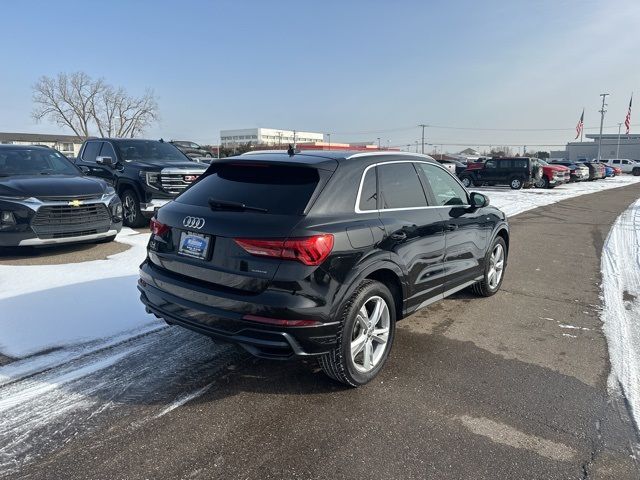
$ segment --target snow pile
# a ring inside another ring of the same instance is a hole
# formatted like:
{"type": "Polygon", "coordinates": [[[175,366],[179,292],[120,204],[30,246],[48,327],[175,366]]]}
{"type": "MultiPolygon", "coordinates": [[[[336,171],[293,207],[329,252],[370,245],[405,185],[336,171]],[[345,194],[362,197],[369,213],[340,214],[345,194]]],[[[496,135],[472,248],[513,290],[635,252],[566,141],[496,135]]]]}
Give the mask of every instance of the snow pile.
{"type": "MultiPolygon", "coordinates": [[[[137,287],[138,267],[145,257],[145,250],[149,235],[136,232],[130,229],[123,229],[116,240],[131,246],[127,251],[112,256],[107,259],[74,264],[31,266],[0,266],[0,353],[16,358],[20,358],[47,350],[85,343],[129,333],[133,335],[162,323],[147,314],[138,298],[137,287]]],[[[65,356],[61,351],[50,355],[65,356]]]]}
{"type": "Polygon", "coordinates": [[[604,302],[603,314],[604,330],[608,343],[612,371],[609,381],[610,387],[615,388],[617,383],[622,389],[630,405],[636,426],[640,429],[640,199],[622,213],[613,226],[607,238],[602,255],[602,290],[604,302]]]}

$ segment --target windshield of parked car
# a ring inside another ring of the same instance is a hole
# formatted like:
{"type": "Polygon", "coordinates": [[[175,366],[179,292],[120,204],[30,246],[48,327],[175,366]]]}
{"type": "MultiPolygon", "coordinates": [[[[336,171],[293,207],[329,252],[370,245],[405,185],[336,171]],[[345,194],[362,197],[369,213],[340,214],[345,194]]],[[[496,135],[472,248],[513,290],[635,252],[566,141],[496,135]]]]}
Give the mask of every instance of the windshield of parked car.
{"type": "Polygon", "coordinates": [[[18,149],[4,148],[0,150],[0,176],[25,175],[78,175],[81,173],[77,167],[63,155],[57,151],[52,149],[39,148],[29,149],[22,148],[18,149]]]}
{"type": "Polygon", "coordinates": [[[547,166],[550,164],[544,160],[540,159],[537,159],[538,160],[536,161],[542,165],[547,166]]]}
{"type": "Polygon", "coordinates": [[[172,144],[158,141],[148,140],[120,140],[113,142],[121,155],[121,157],[126,161],[183,161],[187,160],[183,154],[172,144]]]}

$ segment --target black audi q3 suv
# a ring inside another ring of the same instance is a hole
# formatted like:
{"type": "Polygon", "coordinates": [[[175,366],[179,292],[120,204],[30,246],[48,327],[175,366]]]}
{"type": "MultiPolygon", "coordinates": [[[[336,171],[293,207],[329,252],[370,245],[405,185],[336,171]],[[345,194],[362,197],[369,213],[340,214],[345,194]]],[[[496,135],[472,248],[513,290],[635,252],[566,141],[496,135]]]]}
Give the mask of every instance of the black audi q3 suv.
{"type": "Polygon", "coordinates": [[[140,269],[139,290],[147,310],[169,322],[213,337],[236,342],[258,357],[283,359],[302,356],[316,356],[325,372],[332,378],[352,386],[365,384],[378,374],[387,359],[394,339],[396,321],[436,301],[470,286],[480,296],[494,295],[502,284],[509,247],[509,229],[505,214],[489,204],[487,196],[467,192],[458,179],[429,156],[396,152],[350,152],[308,151],[300,153],[256,152],[214,162],[195,183],[171,203],[161,208],[152,220],[148,254],[140,269]]]}

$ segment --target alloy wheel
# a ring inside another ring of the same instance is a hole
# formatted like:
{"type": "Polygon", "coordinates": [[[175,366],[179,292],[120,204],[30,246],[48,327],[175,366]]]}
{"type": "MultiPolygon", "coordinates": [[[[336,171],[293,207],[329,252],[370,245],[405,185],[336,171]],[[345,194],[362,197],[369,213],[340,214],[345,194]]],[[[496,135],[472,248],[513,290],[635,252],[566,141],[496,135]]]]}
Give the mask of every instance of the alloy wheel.
{"type": "Polygon", "coordinates": [[[136,217],[136,208],[135,201],[130,194],[126,194],[123,203],[123,213],[125,218],[129,224],[135,223],[136,217]]]}
{"type": "Polygon", "coordinates": [[[495,246],[492,252],[489,263],[489,271],[487,276],[488,284],[491,289],[495,289],[500,283],[503,274],[504,266],[504,250],[502,245],[498,243],[495,246]]]}
{"type": "Polygon", "coordinates": [[[353,326],[350,349],[352,362],[357,372],[366,373],[374,369],[380,362],[384,355],[388,343],[390,328],[390,315],[389,308],[385,300],[379,296],[373,296],[366,300],[358,312],[353,326]]]}
{"type": "Polygon", "coordinates": [[[521,186],[521,181],[518,179],[513,179],[511,182],[511,187],[517,189],[521,186]]]}

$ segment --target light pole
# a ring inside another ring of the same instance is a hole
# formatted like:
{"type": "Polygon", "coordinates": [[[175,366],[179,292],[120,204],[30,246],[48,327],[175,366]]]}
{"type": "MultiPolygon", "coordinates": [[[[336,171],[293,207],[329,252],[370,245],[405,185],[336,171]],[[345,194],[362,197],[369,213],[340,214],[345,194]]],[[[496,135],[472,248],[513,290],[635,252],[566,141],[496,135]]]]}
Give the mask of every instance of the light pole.
{"type": "Polygon", "coordinates": [[[621,128],[622,123],[618,123],[618,133],[617,146],[616,155],[616,159],[617,159],[621,158],[619,156],[620,140],[621,128]]]}
{"type": "Polygon", "coordinates": [[[328,150],[331,150],[331,134],[329,133],[327,133],[328,141],[328,150]]]}
{"type": "Polygon", "coordinates": [[[601,98],[602,96],[602,106],[600,111],[599,112],[601,113],[600,132],[598,144],[598,150],[597,161],[599,162],[601,159],[601,149],[603,129],[604,115],[605,117],[606,110],[605,108],[607,104],[605,103],[606,97],[610,94],[606,93],[600,94],[601,98]]]}
{"type": "Polygon", "coordinates": [[[380,137],[377,137],[378,149],[379,150],[381,150],[380,137]]]}
{"type": "Polygon", "coordinates": [[[387,139],[387,150],[390,150],[390,139],[387,139]]]}
{"type": "MultiPolygon", "coordinates": [[[[421,153],[424,154],[424,142],[425,128],[428,126],[425,124],[424,124],[417,125],[422,128],[422,144],[421,153]]],[[[417,154],[417,151],[416,152],[417,154]]]]}

